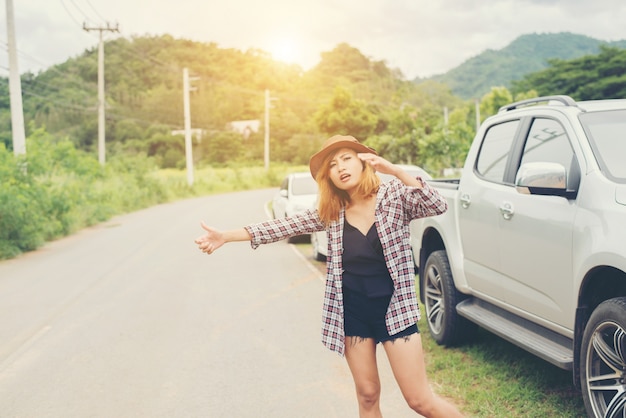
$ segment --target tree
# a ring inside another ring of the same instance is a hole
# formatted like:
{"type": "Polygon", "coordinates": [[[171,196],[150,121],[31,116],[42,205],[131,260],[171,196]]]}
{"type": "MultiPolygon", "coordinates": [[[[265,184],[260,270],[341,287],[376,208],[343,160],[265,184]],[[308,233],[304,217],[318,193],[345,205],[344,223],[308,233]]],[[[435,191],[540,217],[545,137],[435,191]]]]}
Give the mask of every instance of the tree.
{"type": "Polygon", "coordinates": [[[229,162],[235,162],[241,159],[244,152],[243,138],[240,133],[229,131],[220,131],[208,135],[203,138],[201,145],[197,147],[202,158],[212,163],[223,164],[229,162]]]}
{"type": "Polygon", "coordinates": [[[374,131],[378,120],[377,116],[369,111],[365,103],[361,100],[355,100],[347,89],[340,87],[336,87],[334,96],[328,104],[321,106],[314,116],[319,130],[329,135],[341,134],[354,136],[361,141],[365,141],[374,131]]]}
{"type": "Polygon", "coordinates": [[[601,46],[599,55],[588,55],[574,60],[549,60],[550,66],[544,70],[526,75],[523,79],[513,83],[513,92],[519,92],[534,89],[540,96],[555,95],[568,95],[577,100],[596,100],[626,97],[626,50],[612,47],[601,46]]]}
{"type": "Polygon", "coordinates": [[[505,87],[492,87],[490,92],[483,96],[480,103],[481,121],[483,121],[488,117],[496,114],[501,107],[511,103],[513,101],[512,96],[508,89],[505,87]]]}
{"type": "Polygon", "coordinates": [[[322,53],[320,62],[314,70],[314,72],[334,77],[340,76],[352,82],[367,80],[371,77],[370,73],[376,71],[380,74],[385,72],[380,66],[376,66],[356,48],[352,47],[345,43],[341,43],[331,51],[322,53]]]}
{"type": "MultiPolygon", "coordinates": [[[[198,144],[193,158],[199,163],[235,160],[261,162],[263,154],[262,133],[256,133],[245,139],[237,138],[234,143],[225,143],[218,156],[207,144],[232,121],[264,118],[264,90],[269,89],[275,101],[270,115],[272,162],[306,162],[305,151],[328,135],[339,133],[355,135],[361,141],[375,140],[397,160],[407,162],[422,159],[418,141],[440,127],[444,106],[451,110],[464,104],[446,85],[432,81],[418,84],[405,80],[400,72],[389,68],[384,61],[373,60],[345,42],[322,54],[320,64],[307,72],[296,66],[273,61],[270,55],[260,50],[223,49],[212,43],[202,43],[164,35],[113,39],[106,44],[106,131],[107,153],[152,156],[156,163],[177,166],[184,162],[184,148],[181,141],[172,137],[170,131],[183,129],[182,69],[187,67],[193,78],[194,91],[190,98],[192,127],[211,133],[206,141],[198,144]],[[221,155],[227,150],[234,152],[231,156],[221,155]]],[[[80,150],[94,153],[97,145],[97,48],[93,48],[43,72],[23,76],[25,122],[35,128],[44,127],[48,132],[68,137],[80,150]]],[[[0,141],[10,146],[9,109],[6,98],[0,101],[0,141]]],[[[0,78],[0,92],[7,91],[7,80],[0,78]]]]}

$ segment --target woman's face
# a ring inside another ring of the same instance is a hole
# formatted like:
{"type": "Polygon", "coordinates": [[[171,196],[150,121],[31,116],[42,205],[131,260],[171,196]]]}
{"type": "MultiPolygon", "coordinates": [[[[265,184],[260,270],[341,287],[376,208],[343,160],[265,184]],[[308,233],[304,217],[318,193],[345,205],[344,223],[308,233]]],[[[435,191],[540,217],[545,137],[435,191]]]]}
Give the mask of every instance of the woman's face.
{"type": "Polygon", "coordinates": [[[361,180],[363,173],[363,165],[362,161],[357,155],[356,151],[349,148],[340,148],[331,159],[329,166],[330,171],[329,176],[332,182],[337,188],[348,192],[357,186],[361,180]]]}

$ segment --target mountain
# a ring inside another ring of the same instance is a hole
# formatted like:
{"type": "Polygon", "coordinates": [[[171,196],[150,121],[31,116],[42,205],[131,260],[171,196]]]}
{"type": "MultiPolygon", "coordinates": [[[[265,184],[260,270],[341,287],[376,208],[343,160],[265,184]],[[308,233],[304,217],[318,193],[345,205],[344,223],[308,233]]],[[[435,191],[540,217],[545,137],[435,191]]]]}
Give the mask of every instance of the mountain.
{"type": "MultiPolygon", "coordinates": [[[[599,53],[601,44],[626,49],[626,40],[608,42],[577,34],[564,32],[560,33],[525,34],[519,37],[503,49],[497,50],[488,50],[468,60],[444,74],[434,76],[429,79],[447,84],[454,94],[464,99],[480,98],[490,91],[491,87],[498,86],[510,87],[512,81],[521,79],[524,75],[539,71],[549,66],[549,61],[553,59],[569,60],[599,53]]],[[[417,79],[416,83],[421,83],[425,79],[417,79]]]]}

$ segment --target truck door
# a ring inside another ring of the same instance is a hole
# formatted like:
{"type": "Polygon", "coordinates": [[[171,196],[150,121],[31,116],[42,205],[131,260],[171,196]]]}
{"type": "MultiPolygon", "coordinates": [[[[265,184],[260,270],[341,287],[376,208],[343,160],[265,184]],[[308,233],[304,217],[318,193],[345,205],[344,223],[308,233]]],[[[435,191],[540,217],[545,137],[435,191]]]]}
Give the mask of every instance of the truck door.
{"type": "Polygon", "coordinates": [[[512,186],[504,183],[505,172],[510,165],[513,144],[520,128],[520,119],[515,119],[492,126],[485,132],[472,172],[466,172],[459,186],[457,208],[459,220],[459,229],[463,250],[464,270],[468,284],[474,292],[486,294],[493,298],[502,299],[507,291],[503,286],[500,270],[501,265],[499,248],[500,244],[499,215],[498,207],[502,198],[502,194],[512,186]]]}
{"type": "MultiPolygon", "coordinates": [[[[576,207],[575,201],[558,196],[529,195],[518,193],[513,186],[501,190],[498,202],[500,212],[498,221],[499,231],[498,250],[499,254],[501,279],[507,303],[564,327],[572,328],[573,297],[572,274],[572,233],[576,207]]],[[[547,118],[533,118],[517,168],[527,162],[553,162],[563,165],[571,182],[576,180],[577,162],[566,131],[558,120],[547,118]]]]}

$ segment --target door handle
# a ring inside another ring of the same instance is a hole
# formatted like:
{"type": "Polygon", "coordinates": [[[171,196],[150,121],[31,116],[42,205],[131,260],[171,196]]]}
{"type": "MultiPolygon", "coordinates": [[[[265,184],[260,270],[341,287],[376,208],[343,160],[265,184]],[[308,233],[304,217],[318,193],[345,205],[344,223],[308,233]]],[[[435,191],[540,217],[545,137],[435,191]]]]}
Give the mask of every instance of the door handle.
{"type": "Polygon", "coordinates": [[[471,200],[470,195],[466,193],[462,193],[459,198],[461,205],[464,209],[467,209],[470,205],[471,204],[471,200]]]}
{"type": "Polygon", "coordinates": [[[513,217],[514,213],[514,209],[512,203],[508,202],[503,202],[499,209],[502,215],[505,220],[509,220],[513,217]]]}

